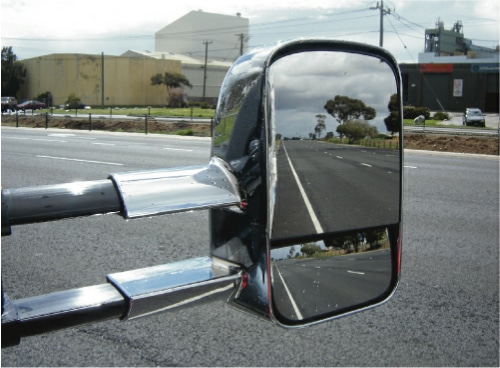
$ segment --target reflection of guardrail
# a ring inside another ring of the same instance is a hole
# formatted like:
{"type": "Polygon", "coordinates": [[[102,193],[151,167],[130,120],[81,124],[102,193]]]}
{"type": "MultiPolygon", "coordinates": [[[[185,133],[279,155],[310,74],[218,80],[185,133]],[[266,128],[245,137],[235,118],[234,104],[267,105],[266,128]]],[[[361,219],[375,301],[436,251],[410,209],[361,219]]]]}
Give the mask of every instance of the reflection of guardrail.
{"type": "Polygon", "coordinates": [[[404,133],[421,133],[436,134],[457,135],[480,136],[499,136],[499,129],[486,129],[464,128],[435,127],[423,126],[404,126],[404,133]]]}

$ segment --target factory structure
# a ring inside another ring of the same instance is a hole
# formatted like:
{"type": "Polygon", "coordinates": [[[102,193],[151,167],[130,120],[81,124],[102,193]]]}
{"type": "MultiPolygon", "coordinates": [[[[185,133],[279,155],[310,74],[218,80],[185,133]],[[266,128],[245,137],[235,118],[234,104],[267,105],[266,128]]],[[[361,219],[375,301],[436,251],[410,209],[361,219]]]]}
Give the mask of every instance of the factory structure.
{"type": "Polygon", "coordinates": [[[200,11],[192,11],[155,33],[155,51],[128,50],[119,56],[79,54],[53,54],[22,60],[27,70],[27,77],[18,94],[18,100],[26,100],[48,91],[52,94],[52,106],[62,105],[72,92],[85,103],[92,106],[164,106],[168,100],[165,87],[151,85],[151,77],[158,73],[172,72],[184,74],[193,86],[185,89],[189,102],[204,102],[215,104],[224,76],[236,58],[247,50],[247,39],[249,31],[249,20],[240,14],[232,15],[217,14],[200,11]]]}
{"type": "MultiPolygon", "coordinates": [[[[119,56],[79,54],[53,54],[22,60],[27,70],[27,77],[18,94],[18,100],[30,99],[48,90],[52,95],[52,104],[56,106],[64,103],[70,93],[75,93],[86,105],[105,106],[161,106],[167,102],[166,88],[151,85],[151,77],[156,73],[175,72],[185,75],[193,87],[184,89],[190,102],[205,101],[210,104],[215,104],[224,76],[236,58],[247,51],[247,40],[249,33],[249,20],[240,14],[232,15],[213,14],[199,10],[190,12],[155,33],[155,51],[128,50],[119,56]]],[[[499,112],[499,50],[476,46],[463,35],[463,24],[459,20],[448,30],[442,22],[438,21],[435,28],[425,30],[424,52],[419,55],[417,64],[400,64],[403,83],[403,100],[405,105],[424,106],[435,111],[462,111],[469,107],[479,107],[485,112],[499,112]]]]}
{"type": "Polygon", "coordinates": [[[446,30],[443,22],[438,21],[435,28],[425,30],[425,51],[419,55],[417,64],[400,64],[403,83],[403,105],[424,106],[434,111],[463,111],[468,107],[476,107],[481,109],[485,112],[499,112],[499,48],[491,49],[474,45],[472,41],[464,37],[462,21],[457,21],[450,29],[446,30]]]}

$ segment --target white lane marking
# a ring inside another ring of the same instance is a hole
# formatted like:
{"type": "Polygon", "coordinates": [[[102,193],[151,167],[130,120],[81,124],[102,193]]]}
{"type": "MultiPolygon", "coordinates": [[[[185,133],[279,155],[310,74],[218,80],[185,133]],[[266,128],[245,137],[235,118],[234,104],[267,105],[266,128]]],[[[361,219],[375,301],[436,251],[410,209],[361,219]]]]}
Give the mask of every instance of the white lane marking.
{"type": "Polygon", "coordinates": [[[115,144],[109,143],[104,143],[94,142],[91,144],[96,145],[112,146],[115,146],[115,144]]]}
{"type": "Polygon", "coordinates": [[[361,163],[361,165],[369,167],[372,167],[372,165],[364,163],[361,163]]]}
{"type": "Polygon", "coordinates": [[[290,158],[288,155],[285,145],[283,143],[283,147],[290,167],[293,175],[295,179],[300,192],[302,196],[304,202],[314,226],[317,233],[320,234],[324,232],[320,223],[314,211],[305,191],[293,166],[290,158]]]}
{"type": "Polygon", "coordinates": [[[364,272],[352,271],[349,270],[346,272],[354,274],[365,275],[365,274],[364,272]]]}
{"type": "Polygon", "coordinates": [[[404,168],[418,169],[417,168],[416,166],[411,166],[405,165],[404,168]]]}
{"type": "Polygon", "coordinates": [[[35,157],[42,158],[46,158],[60,160],[73,161],[90,163],[103,164],[121,166],[125,165],[120,163],[106,162],[89,160],[76,159],[60,157],[46,156],[42,155],[38,155],[35,157]]]}
{"type": "Polygon", "coordinates": [[[70,137],[75,136],[75,134],[65,133],[55,133],[51,134],[48,134],[48,136],[61,137],[70,137]]]}
{"type": "Polygon", "coordinates": [[[289,298],[295,313],[296,314],[298,319],[302,321],[303,317],[292,295],[289,290],[287,285],[280,271],[279,270],[277,265],[275,265],[277,271],[280,278],[282,282],[286,292],[289,298]]]}
{"type": "Polygon", "coordinates": [[[337,158],[342,159],[344,158],[341,156],[336,156],[337,158]]]}
{"type": "Polygon", "coordinates": [[[21,140],[27,140],[38,141],[55,142],[59,142],[66,143],[68,142],[63,140],[49,139],[33,138],[15,137],[4,137],[7,138],[21,140]]]}
{"type": "Polygon", "coordinates": [[[170,148],[166,147],[168,148],[162,148],[165,150],[179,151],[192,152],[192,150],[190,149],[184,149],[170,148]]]}

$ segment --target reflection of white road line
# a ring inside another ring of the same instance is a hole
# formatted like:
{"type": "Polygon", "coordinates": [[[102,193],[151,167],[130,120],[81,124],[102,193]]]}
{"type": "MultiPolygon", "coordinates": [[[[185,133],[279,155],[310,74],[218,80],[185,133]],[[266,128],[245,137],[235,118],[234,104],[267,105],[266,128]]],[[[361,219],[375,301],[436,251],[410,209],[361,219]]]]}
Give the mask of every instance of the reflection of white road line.
{"type": "Polygon", "coordinates": [[[364,272],[352,271],[349,270],[346,272],[354,274],[365,275],[365,274],[364,272]]]}
{"type": "Polygon", "coordinates": [[[134,319],[136,318],[150,315],[169,310],[178,307],[200,300],[206,297],[230,290],[230,289],[234,288],[234,284],[231,284],[224,287],[219,288],[205,293],[191,298],[188,298],[175,304],[170,305],[163,308],[159,309],[136,316],[134,319]]]}
{"type": "Polygon", "coordinates": [[[295,179],[300,192],[314,226],[317,233],[320,234],[324,232],[308,198],[306,193],[300,182],[299,178],[293,166],[290,158],[287,152],[285,144],[283,146],[290,168],[295,179]]]}
{"type": "Polygon", "coordinates": [[[289,290],[285,281],[282,276],[281,272],[279,270],[277,265],[275,265],[276,269],[284,287],[296,315],[299,320],[302,320],[303,318],[302,314],[301,314],[299,309],[289,290]]]}

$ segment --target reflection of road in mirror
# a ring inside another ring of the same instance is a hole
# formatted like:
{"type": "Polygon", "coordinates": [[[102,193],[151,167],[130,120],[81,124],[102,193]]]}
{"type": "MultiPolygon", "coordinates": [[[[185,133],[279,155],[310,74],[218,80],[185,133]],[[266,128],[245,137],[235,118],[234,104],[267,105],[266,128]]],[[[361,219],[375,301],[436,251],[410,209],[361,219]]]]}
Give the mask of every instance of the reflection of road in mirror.
{"type": "Polygon", "coordinates": [[[361,233],[355,233],[332,236],[318,243],[297,244],[271,250],[273,299],[276,311],[281,317],[290,320],[301,320],[313,317],[332,314],[336,311],[362,304],[380,297],[389,287],[391,280],[391,255],[387,233],[384,229],[376,229],[361,233]]]}
{"type": "Polygon", "coordinates": [[[320,234],[326,232],[343,231],[355,228],[365,228],[399,222],[399,168],[400,162],[397,150],[367,148],[362,146],[333,144],[312,140],[281,140],[277,154],[277,169],[278,175],[272,234],[272,240],[291,238],[308,234],[320,234]]]}

